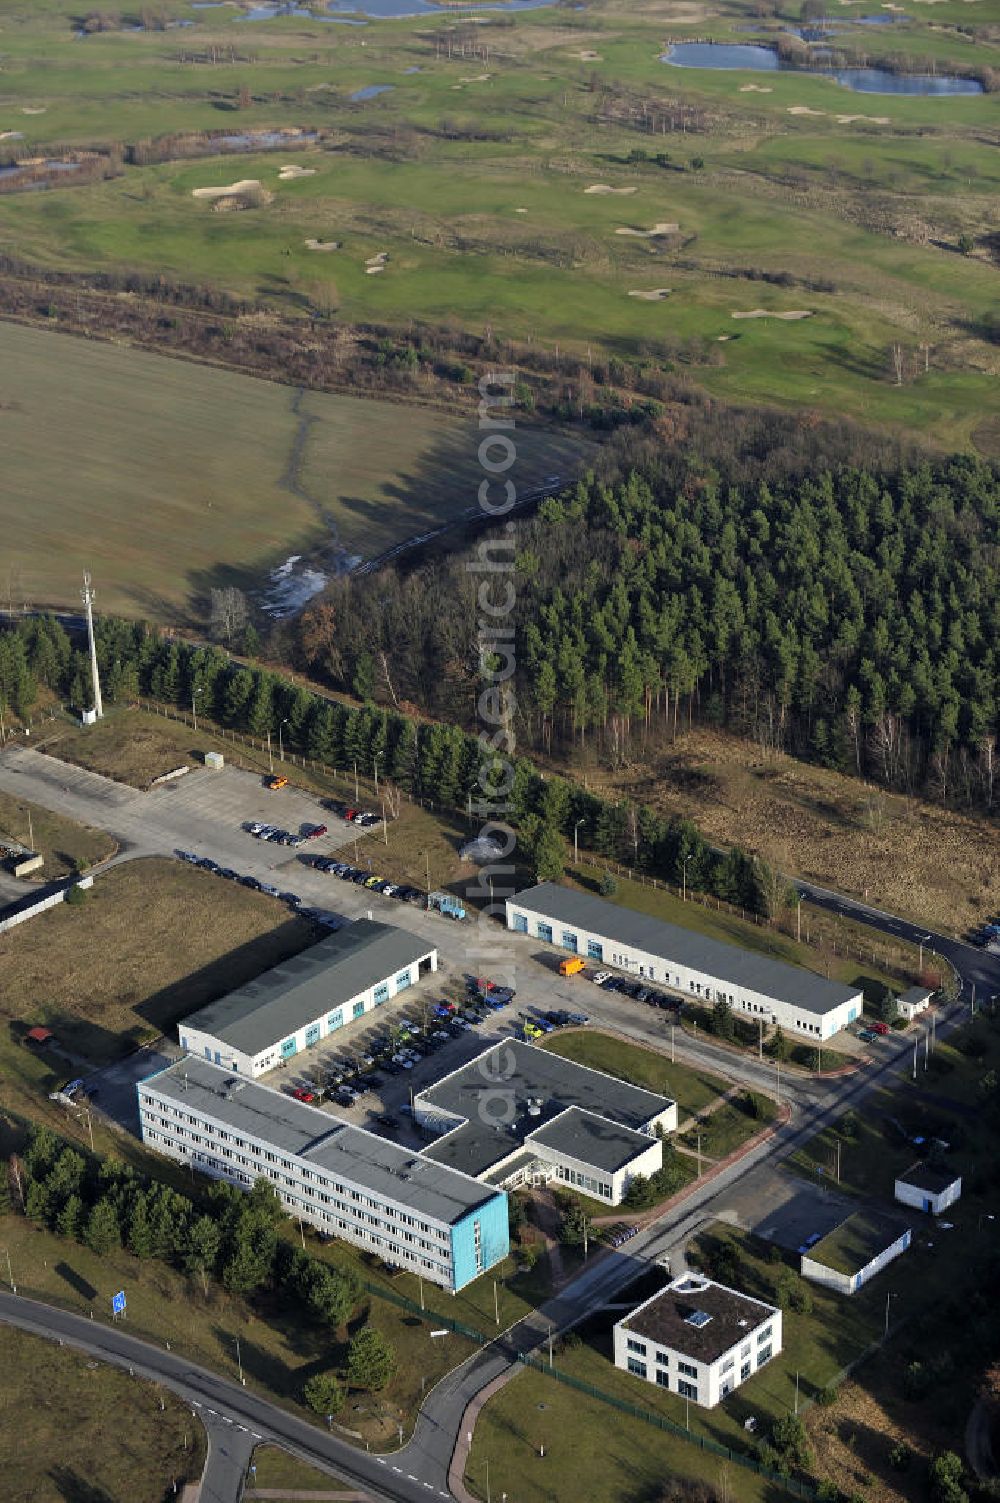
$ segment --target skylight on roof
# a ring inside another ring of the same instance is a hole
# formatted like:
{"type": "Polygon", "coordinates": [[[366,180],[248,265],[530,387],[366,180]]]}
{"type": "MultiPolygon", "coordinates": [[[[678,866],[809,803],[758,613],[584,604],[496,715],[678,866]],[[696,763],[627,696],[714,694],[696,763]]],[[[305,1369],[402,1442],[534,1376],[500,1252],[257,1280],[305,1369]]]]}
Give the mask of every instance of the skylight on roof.
{"type": "Polygon", "coordinates": [[[701,1310],[694,1310],[685,1317],[685,1321],[696,1329],[703,1329],[712,1319],[711,1315],[701,1310]]]}

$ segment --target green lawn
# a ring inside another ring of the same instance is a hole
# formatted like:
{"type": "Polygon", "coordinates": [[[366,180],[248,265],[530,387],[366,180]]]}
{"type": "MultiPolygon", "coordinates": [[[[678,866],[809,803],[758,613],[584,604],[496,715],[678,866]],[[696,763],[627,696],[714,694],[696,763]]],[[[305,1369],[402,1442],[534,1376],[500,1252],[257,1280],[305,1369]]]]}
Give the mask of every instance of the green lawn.
{"type": "MultiPolygon", "coordinates": [[[[7,22],[0,127],[24,133],[17,150],[141,141],[174,132],[304,126],[324,133],[319,146],[132,167],[111,181],[4,197],[7,239],[19,255],[48,266],[138,268],[257,297],[290,310],[332,299],[344,321],[406,327],[415,318],[560,348],[645,358],[651,351],[720,396],[826,410],[960,445],[999,407],[993,352],[974,326],[994,305],[989,246],[996,178],[988,141],[997,121],[997,96],[942,98],[852,92],[817,74],[721,72],[670,67],[658,61],[665,36],[736,38],[749,22],[773,37],[780,25],[743,4],[710,0],[694,14],[609,0],[480,20],[489,59],[449,56],[439,42],[452,16],[331,27],[305,17],[236,25],[230,10],[195,11],[175,0],[169,11],[196,23],[182,32],[107,33],[75,41],[62,5],[21,6],[7,22]],[[191,188],[256,177],[275,195],[271,204],[242,214],[216,214],[191,188]],[[678,223],[677,238],[666,243],[616,235],[618,228],[678,223]],[[888,348],[903,339],[912,369],[900,387],[888,375],[888,348]],[[800,320],[733,321],[733,312],[809,312],[800,320]],[[391,84],[392,91],[359,105],[349,95],[365,83],[391,84]],[[206,61],[209,48],[235,49],[239,62],[222,69],[206,61]],[[640,129],[649,106],[666,111],[661,135],[640,129]],[[637,190],[627,197],[586,195],[599,182],[637,190]],[[337,239],[342,249],[323,256],[307,249],[306,239],[337,239]],[[281,181],[285,155],[315,175],[281,181]],[[658,304],[628,296],[661,285],[672,291],[658,304]],[[382,274],[369,275],[365,262],[379,250],[390,256],[382,274]],[[602,89],[634,108],[607,112],[602,89]],[[974,255],[956,254],[961,235],[972,236],[974,255]],[[241,86],[251,93],[247,108],[235,109],[241,86]]],[[[324,424],[302,472],[324,502],[328,475],[337,473],[334,511],[347,541],[391,534],[396,468],[414,484],[407,503],[419,511],[425,479],[448,474],[448,449],[406,431],[388,436],[388,454],[355,485],[339,434],[345,411],[323,405],[324,424]]],[[[901,49],[940,72],[990,64],[993,40],[967,29],[988,26],[992,6],[946,3],[918,8],[904,28],[856,27],[843,39],[875,58],[901,49]]],[[[266,488],[276,477],[236,452],[229,463],[255,498],[245,568],[271,556],[266,488]]],[[[281,547],[307,539],[313,516],[283,504],[281,547]]],[[[235,562],[224,550],[201,567],[235,562]]]]}
{"type": "Polygon", "coordinates": [[[249,1489],[279,1488],[299,1490],[306,1492],[343,1490],[352,1491],[352,1484],[332,1473],[320,1470],[274,1445],[260,1445],[253,1452],[252,1464],[256,1469],[249,1482],[249,1489]]]}

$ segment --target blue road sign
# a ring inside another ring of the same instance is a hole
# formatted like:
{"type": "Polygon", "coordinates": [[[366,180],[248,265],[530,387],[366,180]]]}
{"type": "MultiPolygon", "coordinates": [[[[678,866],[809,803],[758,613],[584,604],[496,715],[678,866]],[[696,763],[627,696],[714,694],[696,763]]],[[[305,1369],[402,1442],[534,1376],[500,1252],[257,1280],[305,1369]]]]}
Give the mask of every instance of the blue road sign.
{"type": "Polygon", "coordinates": [[[112,1296],[112,1306],[113,1314],[117,1316],[125,1313],[126,1309],[126,1296],[124,1291],[120,1291],[112,1296]]]}

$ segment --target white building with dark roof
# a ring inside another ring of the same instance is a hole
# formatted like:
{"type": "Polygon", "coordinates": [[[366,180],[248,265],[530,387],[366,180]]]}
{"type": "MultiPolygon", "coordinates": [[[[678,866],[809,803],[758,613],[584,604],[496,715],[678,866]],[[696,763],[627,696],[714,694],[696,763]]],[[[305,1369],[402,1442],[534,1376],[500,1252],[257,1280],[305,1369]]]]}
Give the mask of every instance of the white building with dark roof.
{"type": "Polygon", "coordinates": [[[725,1000],[735,1010],[819,1042],[830,1038],[862,1014],[863,996],[860,989],[833,982],[807,970],[729,944],[556,883],[545,882],[506,900],[507,927],[605,966],[612,966],[710,1004],[725,1000]]]}
{"type": "Polygon", "coordinates": [[[962,1177],[953,1170],[938,1168],[919,1159],[902,1174],[896,1177],[894,1187],[894,1197],[897,1202],[935,1216],[939,1215],[959,1200],[962,1189],[962,1177]]]}
{"type": "Polygon", "coordinates": [[[685,1273],[615,1324],[613,1333],[615,1365],[641,1379],[664,1388],[706,1408],[712,1408],[782,1350],[782,1314],[780,1309],[694,1273],[685,1273]]]}
{"type": "Polygon", "coordinates": [[[437,970],[437,950],[406,928],[361,918],[191,1015],[179,1025],[179,1044],[191,1053],[250,1078],[265,1074],[416,983],[420,976],[437,970]]]}
{"type": "Polygon", "coordinates": [[[652,1174],[662,1166],[662,1134],[677,1129],[676,1102],[526,1042],[511,1041],[494,1045],[415,1096],[413,1106],[416,1122],[439,1137],[424,1150],[425,1155],[503,1189],[555,1180],[614,1206],[620,1204],[633,1178],[652,1174]]]}
{"type": "Polygon", "coordinates": [[[504,1258],[509,1250],[507,1195],[459,1171],[253,1081],[198,1058],[188,1056],[137,1086],[142,1140],[152,1149],[204,1173],[248,1189],[262,1176],[272,1182],[286,1211],[329,1235],[350,1242],[392,1264],[456,1291],[504,1258]]]}

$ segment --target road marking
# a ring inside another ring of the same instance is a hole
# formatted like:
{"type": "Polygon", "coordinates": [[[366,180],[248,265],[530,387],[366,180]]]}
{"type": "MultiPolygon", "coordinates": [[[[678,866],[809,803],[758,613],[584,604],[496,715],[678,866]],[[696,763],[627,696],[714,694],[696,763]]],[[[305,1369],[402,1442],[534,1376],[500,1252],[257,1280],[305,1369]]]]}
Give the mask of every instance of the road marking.
{"type": "Polygon", "coordinates": [[[262,1436],[256,1432],[250,1432],[254,1439],[261,1440],[262,1436]]]}
{"type": "Polygon", "coordinates": [[[384,1458],[380,1457],[375,1457],[376,1461],[380,1464],[385,1465],[387,1464],[384,1458]]]}
{"type": "Polygon", "coordinates": [[[394,1465],[392,1468],[393,1471],[398,1474],[401,1474],[401,1468],[394,1465]]]}

